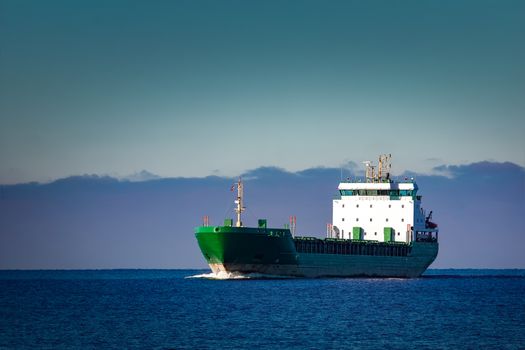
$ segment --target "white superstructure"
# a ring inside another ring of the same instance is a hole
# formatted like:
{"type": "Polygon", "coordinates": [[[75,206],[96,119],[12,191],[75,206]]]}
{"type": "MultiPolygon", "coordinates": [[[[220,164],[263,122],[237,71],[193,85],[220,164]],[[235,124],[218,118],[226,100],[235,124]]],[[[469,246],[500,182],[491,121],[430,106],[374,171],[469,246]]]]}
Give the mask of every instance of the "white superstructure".
{"type": "Polygon", "coordinates": [[[379,171],[375,174],[375,167],[371,166],[370,162],[366,162],[366,182],[341,182],[338,187],[340,198],[333,200],[333,208],[332,229],[328,232],[331,238],[377,241],[381,242],[390,241],[409,243],[414,239],[414,232],[420,235],[432,232],[437,232],[437,228],[427,219],[426,214],[421,206],[421,196],[417,194],[418,186],[412,179],[399,182],[392,181],[388,172],[390,156],[381,156],[379,162],[379,171]]]}

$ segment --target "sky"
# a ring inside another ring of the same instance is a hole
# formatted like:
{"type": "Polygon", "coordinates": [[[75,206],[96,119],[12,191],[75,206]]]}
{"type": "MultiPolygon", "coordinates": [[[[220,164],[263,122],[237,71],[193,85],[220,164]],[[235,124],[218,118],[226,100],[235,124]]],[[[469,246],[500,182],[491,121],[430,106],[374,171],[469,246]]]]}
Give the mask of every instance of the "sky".
{"type": "Polygon", "coordinates": [[[51,180],[75,174],[104,174],[124,176],[143,170],[165,177],[233,176],[261,166],[275,166],[294,171],[320,166],[338,167],[375,158],[381,153],[392,153],[395,173],[407,170],[430,173],[435,166],[464,164],[481,161],[511,162],[525,167],[525,5],[523,1],[223,1],[115,1],[0,0],[0,184],[51,180]]]}

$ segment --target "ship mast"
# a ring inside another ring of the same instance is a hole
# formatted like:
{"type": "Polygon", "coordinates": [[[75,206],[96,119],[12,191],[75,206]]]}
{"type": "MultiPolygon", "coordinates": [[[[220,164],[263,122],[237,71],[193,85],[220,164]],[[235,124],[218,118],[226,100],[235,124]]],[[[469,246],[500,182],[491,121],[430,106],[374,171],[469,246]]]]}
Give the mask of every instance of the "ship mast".
{"type": "Polygon", "coordinates": [[[379,156],[379,160],[378,179],[381,182],[387,181],[385,182],[390,182],[390,175],[391,163],[390,165],[391,159],[391,154],[384,154],[379,156]]]}
{"type": "Polygon", "coordinates": [[[238,206],[234,209],[237,214],[236,228],[237,227],[242,227],[241,214],[246,208],[243,205],[243,186],[241,178],[238,179],[240,180],[234,184],[237,186],[237,197],[235,201],[233,202],[238,206]]]}
{"type": "Polygon", "coordinates": [[[365,166],[365,178],[367,183],[390,182],[391,154],[385,154],[379,156],[379,164],[376,172],[376,166],[373,166],[371,161],[362,161],[365,166]]]}

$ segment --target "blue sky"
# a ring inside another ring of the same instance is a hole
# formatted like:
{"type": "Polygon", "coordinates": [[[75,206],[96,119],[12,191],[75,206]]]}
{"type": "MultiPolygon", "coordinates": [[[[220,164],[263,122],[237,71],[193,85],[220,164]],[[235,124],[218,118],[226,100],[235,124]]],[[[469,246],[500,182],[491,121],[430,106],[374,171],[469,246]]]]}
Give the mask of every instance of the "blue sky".
{"type": "Polygon", "coordinates": [[[45,181],[74,174],[91,173],[125,175],[144,169],[166,177],[180,176],[233,175],[265,165],[278,166],[293,171],[319,166],[338,167],[350,161],[374,160],[379,153],[393,153],[394,172],[410,171],[427,172],[440,164],[462,164],[484,160],[510,161],[525,167],[525,20],[525,2],[519,1],[115,1],[0,1],[0,183],[45,181]]]}

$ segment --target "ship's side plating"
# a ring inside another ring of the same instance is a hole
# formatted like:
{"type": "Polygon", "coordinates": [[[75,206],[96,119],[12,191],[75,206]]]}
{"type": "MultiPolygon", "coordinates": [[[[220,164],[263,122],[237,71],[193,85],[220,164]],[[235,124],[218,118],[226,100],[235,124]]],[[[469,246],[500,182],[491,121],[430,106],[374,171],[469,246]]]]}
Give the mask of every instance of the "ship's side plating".
{"type": "Polygon", "coordinates": [[[435,258],[438,251],[438,244],[432,236],[420,237],[409,245],[401,244],[343,240],[321,240],[313,238],[293,237],[288,229],[242,228],[227,226],[208,227],[197,227],[196,234],[201,251],[215,274],[221,271],[307,277],[369,276],[374,277],[416,277],[422,274],[435,258]]]}
{"type": "MultiPolygon", "coordinates": [[[[421,275],[433,261],[437,255],[438,249],[437,243],[418,242],[414,242],[406,247],[409,253],[405,256],[383,255],[344,254],[299,253],[298,258],[302,276],[311,277],[326,276],[324,277],[353,276],[382,277],[417,277],[421,275]]],[[[373,243],[368,246],[371,250],[382,247],[380,243],[373,243]]],[[[391,245],[386,251],[391,253],[396,247],[391,245]]]]}

